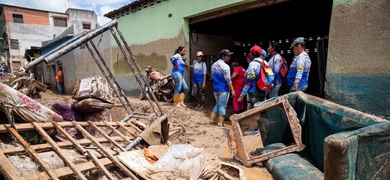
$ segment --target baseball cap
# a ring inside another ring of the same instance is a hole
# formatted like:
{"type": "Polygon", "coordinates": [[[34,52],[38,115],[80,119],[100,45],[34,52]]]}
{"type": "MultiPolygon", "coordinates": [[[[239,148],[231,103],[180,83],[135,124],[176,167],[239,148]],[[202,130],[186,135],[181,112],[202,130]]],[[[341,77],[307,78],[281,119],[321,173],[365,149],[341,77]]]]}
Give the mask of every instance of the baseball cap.
{"type": "Polygon", "coordinates": [[[204,56],[202,52],[203,51],[198,51],[196,54],[196,56],[204,56]]]}
{"type": "Polygon", "coordinates": [[[297,44],[305,44],[305,42],[304,37],[299,37],[295,39],[290,47],[291,48],[297,44]]]}
{"type": "Polygon", "coordinates": [[[263,48],[262,53],[262,55],[265,57],[267,57],[267,53],[263,48]]]}
{"type": "Polygon", "coordinates": [[[223,49],[222,51],[221,49],[220,55],[225,55],[230,56],[235,52],[232,52],[227,49],[223,49]]]}
{"type": "Polygon", "coordinates": [[[257,53],[262,54],[262,48],[260,46],[254,45],[256,46],[253,46],[250,50],[251,53],[256,54],[256,52],[259,52],[257,53]]]}

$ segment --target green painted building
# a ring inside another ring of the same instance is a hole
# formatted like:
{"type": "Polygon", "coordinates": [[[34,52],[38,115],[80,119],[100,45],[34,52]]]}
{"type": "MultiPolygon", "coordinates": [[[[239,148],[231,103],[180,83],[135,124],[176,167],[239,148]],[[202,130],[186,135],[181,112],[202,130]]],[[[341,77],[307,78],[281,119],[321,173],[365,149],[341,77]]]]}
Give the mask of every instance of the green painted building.
{"type": "MultiPolygon", "coordinates": [[[[118,20],[119,27],[129,44],[136,59],[142,68],[149,65],[166,73],[170,73],[172,66],[169,60],[176,48],[183,44],[187,50],[187,63],[191,64],[196,52],[200,50],[206,55],[205,60],[208,65],[212,65],[221,49],[227,48],[234,52],[231,61],[239,61],[245,68],[247,64],[244,56],[253,44],[259,45],[266,50],[270,41],[276,41],[280,43],[282,48],[282,54],[290,64],[293,57],[292,50],[288,48],[295,37],[302,36],[306,38],[307,51],[311,58],[312,64],[307,93],[332,100],[337,103],[344,105],[369,113],[380,115],[390,115],[390,96],[386,91],[390,86],[390,50],[390,2],[385,0],[336,0],[330,1],[288,0],[143,0],[138,0],[118,9],[108,13],[104,16],[118,20]]],[[[113,71],[117,79],[127,94],[136,96],[140,92],[139,87],[126,64],[113,38],[111,38],[113,71]]],[[[190,84],[191,72],[187,71],[186,76],[187,84],[190,84]]],[[[280,92],[282,94],[289,92],[287,87],[283,85],[280,92]]],[[[207,85],[211,90],[212,86],[211,80],[207,85]]]]}

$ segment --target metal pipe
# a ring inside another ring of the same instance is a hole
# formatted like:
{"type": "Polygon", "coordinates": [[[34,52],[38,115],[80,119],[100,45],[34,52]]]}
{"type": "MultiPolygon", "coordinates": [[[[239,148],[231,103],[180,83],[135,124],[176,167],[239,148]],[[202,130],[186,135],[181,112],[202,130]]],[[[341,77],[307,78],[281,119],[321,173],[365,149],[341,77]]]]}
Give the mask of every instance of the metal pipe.
{"type": "Polygon", "coordinates": [[[108,30],[112,27],[117,25],[118,24],[116,20],[112,20],[112,21],[88,33],[84,36],[81,37],[75,41],[65,46],[61,49],[43,58],[46,63],[49,63],[53,61],[71,51],[81,45],[85,43],[99,35],[108,30]]]}

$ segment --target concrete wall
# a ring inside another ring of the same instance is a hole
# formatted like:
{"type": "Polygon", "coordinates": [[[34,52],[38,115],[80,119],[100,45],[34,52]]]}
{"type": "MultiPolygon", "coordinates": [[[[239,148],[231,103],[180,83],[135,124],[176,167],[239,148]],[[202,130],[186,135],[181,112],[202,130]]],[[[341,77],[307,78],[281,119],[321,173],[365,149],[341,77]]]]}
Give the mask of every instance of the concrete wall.
{"type": "Polygon", "coordinates": [[[390,89],[390,63],[389,59],[390,55],[390,1],[386,0],[354,0],[350,1],[344,0],[334,0],[333,5],[329,37],[329,45],[325,91],[328,97],[333,101],[368,113],[372,113],[378,115],[390,115],[390,95],[387,90],[390,89]]]}
{"type": "Polygon", "coordinates": [[[97,26],[97,16],[95,12],[94,11],[75,9],[68,9],[65,13],[69,15],[68,23],[69,25],[74,24],[75,26],[75,30],[76,32],[80,32],[84,31],[82,23],[91,23],[91,29],[95,29],[97,26]]]}
{"type": "Polygon", "coordinates": [[[9,39],[17,39],[19,43],[19,49],[10,49],[10,61],[21,61],[23,66],[27,60],[23,58],[25,53],[25,49],[30,49],[31,46],[40,47],[42,41],[51,40],[55,34],[59,34],[67,28],[63,27],[56,27],[43,25],[27,24],[14,23],[8,22],[7,25],[7,31],[9,34],[9,39]]]}
{"type": "MultiPolygon", "coordinates": [[[[152,67],[157,67],[165,73],[170,73],[172,68],[169,58],[173,55],[174,51],[178,46],[183,45],[187,48],[187,54],[185,58],[189,59],[190,50],[189,47],[189,32],[188,19],[192,17],[223,8],[249,2],[242,0],[221,0],[217,1],[201,0],[194,1],[190,0],[172,0],[165,1],[124,16],[117,19],[119,24],[119,28],[123,34],[138,62],[143,70],[146,65],[152,65],[152,67]]],[[[126,93],[135,96],[139,95],[139,85],[133,86],[136,82],[132,75],[130,68],[128,68],[121,53],[118,48],[113,38],[111,38],[111,43],[113,47],[112,54],[112,59],[118,64],[113,66],[113,70],[120,84],[126,93]],[[132,86],[128,87],[129,81],[132,86]]],[[[186,73],[186,81],[189,86],[189,73],[186,73]]],[[[217,51],[209,53],[218,54],[221,49],[216,47],[217,51]]]]}

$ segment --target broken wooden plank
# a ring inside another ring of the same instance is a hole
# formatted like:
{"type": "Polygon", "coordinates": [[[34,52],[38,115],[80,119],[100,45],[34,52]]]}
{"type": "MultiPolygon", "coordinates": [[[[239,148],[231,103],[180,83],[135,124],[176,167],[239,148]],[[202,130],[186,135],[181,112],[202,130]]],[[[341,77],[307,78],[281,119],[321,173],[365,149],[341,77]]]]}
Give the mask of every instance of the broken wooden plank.
{"type": "Polygon", "coordinates": [[[87,179],[83,174],[83,173],[76,168],[74,163],[67,158],[63,153],[61,149],[56,143],[38,124],[39,123],[33,122],[32,123],[35,128],[44,138],[52,147],[54,151],[58,154],[65,163],[69,165],[69,166],[73,171],[79,179],[87,180],[87,179]]]}
{"type": "MultiPolygon", "coordinates": [[[[15,124],[15,128],[18,132],[23,131],[27,131],[34,130],[34,128],[31,123],[22,123],[20,124],[15,124]]],[[[53,129],[54,127],[52,123],[50,122],[48,123],[38,123],[42,129],[53,129]]],[[[58,125],[62,127],[71,127],[75,126],[71,123],[73,122],[57,122],[58,125]]],[[[130,123],[122,123],[126,126],[133,128],[137,131],[141,132],[141,130],[137,127],[134,125],[130,123]]],[[[3,125],[4,126],[0,126],[0,133],[7,133],[7,130],[5,126],[3,125]]],[[[89,126],[88,122],[76,122],[79,124],[84,127],[87,126],[89,126]]],[[[105,126],[105,123],[103,122],[94,122],[95,125],[100,126],[105,126]]],[[[117,123],[115,122],[105,122],[111,125],[117,125],[117,123]]]]}
{"type": "MultiPolygon", "coordinates": [[[[18,179],[24,179],[19,171],[9,160],[4,154],[0,154],[0,169],[6,179],[13,179],[11,180],[18,179]]],[[[43,173],[46,174],[46,172],[43,173]]]]}
{"type": "MultiPolygon", "coordinates": [[[[0,148],[0,153],[7,154],[11,154],[16,153],[23,152],[26,150],[22,147],[11,147],[13,148],[1,149],[0,148]]],[[[41,150],[47,149],[51,149],[52,147],[50,144],[46,143],[45,144],[31,145],[29,146],[32,148],[36,151],[41,150]]],[[[57,142],[58,146],[62,147],[73,146],[73,145],[74,144],[69,141],[66,141],[62,142],[57,142]]],[[[79,144],[83,145],[92,143],[92,141],[88,139],[79,139],[81,140],[76,140],[79,144]]],[[[103,143],[110,142],[107,139],[103,138],[96,138],[97,141],[101,143],[103,143]]],[[[113,139],[117,141],[121,141],[123,139],[119,137],[110,137],[113,139]]]]}
{"type": "Polygon", "coordinates": [[[107,178],[112,180],[115,179],[107,169],[99,160],[93,153],[91,150],[89,150],[87,151],[88,155],[92,160],[99,168],[101,170],[104,172],[107,178]]]}
{"type": "Polygon", "coordinates": [[[27,151],[34,159],[38,161],[39,164],[45,171],[50,177],[51,179],[55,179],[55,180],[59,179],[54,173],[47,163],[36,153],[34,149],[32,149],[29,145],[13,127],[10,126],[12,125],[8,125],[6,126],[8,130],[14,137],[18,139],[18,140],[21,144],[27,151]]]}
{"type": "Polygon", "coordinates": [[[98,131],[101,135],[107,139],[113,144],[117,147],[123,152],[125,151],[124,148],[115,141],[109,137],[106,133],[107,132],[105,132],[98,127],[94,124],[90,122],[89,122],[92,127],[98,131]]]}
{"type": "Polygon", "coordinates": [[[70,136],[68,132],[64,131],[66,130],[64,129],[55,122],[52,122],[55,128],[61,132],[59,133],[61,133],[66,137],[68,141],[72,142],[72,143],[81,154],[85,154],[86,152],[86,151],[74,138],[70,136]]]}
{"type": "Polygon", "coordinates": [[[118,125],[123,128],[123,129],[129,133],[133,136],[134,136],[134,138],[138,137],[139,136],[134,133],[136,132],[133,132],[128,128],[121,123],[117,122],[117,126],[118,125]]]}
{"type": "Polygon", "coordinates": [[[111,129],[110,130],[114,132],[115,134],[120,136],[126,143],[130,143],[131,141],[127,138],[126,137],[125,135],[124,135],[115,128],[112,126],[108,124],[107,123],[107,127],[111,129]]]}
{"type": "Polygon", "coordinates": [[[82,134],[93,142],[99,149],[101,151],[113,162],[128,176],[135,180],[138,180],[138,178],[120,162],[119,163],[118,159],[113,156],[109,153],[105,149],[99,142],[95,140],[95,138],[86,131],[82,126],[75,122],[73,122],[73,123],[78,130],[81,131],[82,134]]]}
{"type": "Polygon", "coordinates": [[[137,131],[135,132],[142,132],[142,130],[141,130],[136,126],[130,122],[123,122],[123,124],[125,124],[129,125],[137,131]]]}
{"type": "MultiPolygon", "coordinates": [[[[72,175],[74,174],[72,170],[68,167],[61,167],[54,170],[55,174],[56,172],[57,177],[63,177],[67,176],[72,175]]],[[[81,171],[87,171],[96,168],[95,164],[92,162],[86,162],[84,163],[76,164],[76,168],[80,170],[81,171]]],[[[43,172],[36,174],[25,177],[25,179],[33,180],[50,179],[48,175],[44,172],[43,172]]],[[[107,158],[101,158],[103,159],[99,159],[100,163],[105,166],[112,164],[113,164],[113,162],[107,158]]],[[[0,160],[1,162],[1,158],[0,160]]]]}

